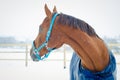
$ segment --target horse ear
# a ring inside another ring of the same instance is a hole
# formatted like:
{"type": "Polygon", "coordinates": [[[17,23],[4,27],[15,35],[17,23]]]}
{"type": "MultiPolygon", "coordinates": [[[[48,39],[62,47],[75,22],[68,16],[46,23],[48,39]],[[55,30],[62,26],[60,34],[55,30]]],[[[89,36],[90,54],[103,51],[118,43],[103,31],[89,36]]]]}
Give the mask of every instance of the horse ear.
{"type": "Polygon", "coordinates": [[[56,6],[54,6],[53,12],[57,12],[56,6]]]}
{"type": "Polygon", "coordinates": [[[45,12],[48,18],[49,17],[50,17],[52,13],[51,12],[47,6],[47,4],[45,4],[45,12]]]}

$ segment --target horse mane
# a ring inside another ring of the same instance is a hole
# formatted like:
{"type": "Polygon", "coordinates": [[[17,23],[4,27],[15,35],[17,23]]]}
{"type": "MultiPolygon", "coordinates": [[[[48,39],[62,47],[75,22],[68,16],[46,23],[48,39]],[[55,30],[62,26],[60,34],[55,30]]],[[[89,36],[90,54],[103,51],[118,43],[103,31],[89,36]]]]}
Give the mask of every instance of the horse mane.
{"type": "Polygon", "coordinates": [[[76,18],[72,16],[61,13],[60,15],[59,13],[59,17],[57,22],[58,24],[67,25],[74,28],[79,29],[80,29],[84,32],[85,32],[90,36],[95,36],[99,37],[96,33],[94,29],[88,24],[82,20],[76,18]]]}

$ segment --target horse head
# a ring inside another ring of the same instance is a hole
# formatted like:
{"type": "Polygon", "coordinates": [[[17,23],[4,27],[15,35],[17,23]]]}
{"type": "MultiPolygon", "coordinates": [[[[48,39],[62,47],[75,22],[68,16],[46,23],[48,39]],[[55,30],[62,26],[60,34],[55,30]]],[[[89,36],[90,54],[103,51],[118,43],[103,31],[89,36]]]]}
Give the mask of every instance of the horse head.
{"type": "Polygon", "coordinates": [[[57,26],[56,20],[57,22],[58,17],[59,13],[58,15],[55,5],[52,13],[51,11],[50,11],[46,4],[45,5],[44,9],[45,8],[46,17],[45,18],[39,27],[39,32],[36,38],[33,42],[33,45],[30,51],[30,54],[33,60],[34,61],[38,61],[43,59],[47,57],[48,57],[49,53],[54,49],[61,47],[63,43],[62,40],[62,36],[61,36],[62,34],[59,30],[57,26]]]}

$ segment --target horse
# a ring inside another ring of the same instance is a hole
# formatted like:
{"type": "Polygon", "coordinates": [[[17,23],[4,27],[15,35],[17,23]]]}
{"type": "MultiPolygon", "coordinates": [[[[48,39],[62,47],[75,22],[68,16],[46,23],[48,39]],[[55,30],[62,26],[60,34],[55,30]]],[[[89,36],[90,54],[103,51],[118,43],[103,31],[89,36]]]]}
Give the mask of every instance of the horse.
{"type": "Polygon", "coordinates": [[[102,38],[99,37],[95,31],[89,24],[82,20],[77,18],[70,15],[64,14],[62,13],[58,14],[56,7],[55,5],[52,12],[51,12],[46,3],[44,8],[45,10],[46,16],[42,23],[39,27],[39,32],[36,38],[33,42],[33,43],[32,47],[30,51],[30,55],[33,60],[34,61],[38,61],[47,58],[52,50],[60,48],[63,44],[67,44],[71,46],[73,48],[74,52],[71,60],[70,67],[70,80],[116,80],[116,61],[114,56],[110,50],[108,48],[102,39],[102,38]]]}

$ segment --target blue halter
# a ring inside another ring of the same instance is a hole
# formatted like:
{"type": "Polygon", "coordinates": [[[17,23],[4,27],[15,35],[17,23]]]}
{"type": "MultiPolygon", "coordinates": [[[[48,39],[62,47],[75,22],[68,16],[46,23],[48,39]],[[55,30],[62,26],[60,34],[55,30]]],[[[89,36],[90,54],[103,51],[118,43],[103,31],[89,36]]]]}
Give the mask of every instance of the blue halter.
{"type": "Polygon", "coordinates": [[[58,15],[58,13],[55,13],[53,16],[51,21],[50,24],[46,37],[46,41],[43,42],[42,45],[40,45],[37,49],[35,46],[34,41],[32,46],[33,48],[34,53],[35,51],[35,55],[38,60],[42,60],[48,57],[51,51],[55,49],[53,48],[48,48],[47,45],[52,31],[53,25],[55,20],[58,15]],[[42,57],[39,55],[39,51],[44,48],[45,47],[46,47],[48,51],[49,52],[42,57]]]}

